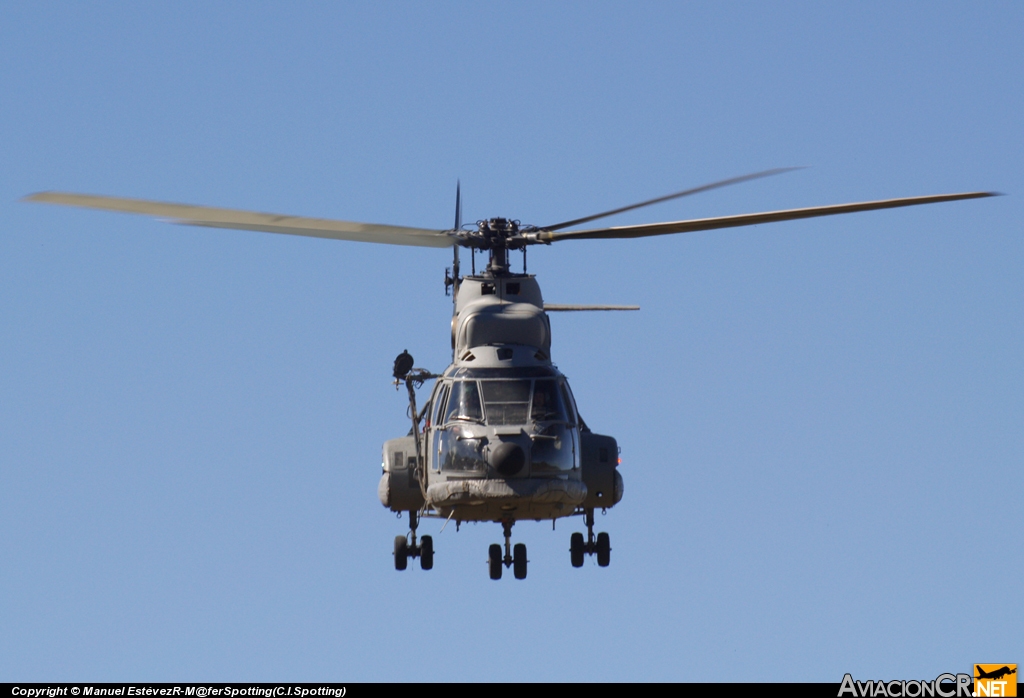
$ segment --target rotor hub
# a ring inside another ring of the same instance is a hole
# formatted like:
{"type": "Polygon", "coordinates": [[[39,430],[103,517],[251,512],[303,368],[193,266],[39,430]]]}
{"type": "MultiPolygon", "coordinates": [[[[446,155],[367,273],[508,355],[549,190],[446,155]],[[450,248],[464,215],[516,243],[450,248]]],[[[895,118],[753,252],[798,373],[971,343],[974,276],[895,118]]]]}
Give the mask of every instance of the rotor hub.
{"type": "Polygon", "coordinates": [[[519,236],[519,221],[503,218],[489,218],[491,219],[477,221],[477,230],[471,236],[472,246],[487,250],[500,249],[508,249],[515,246],[514,242],[519,236]]]}
{"type": "Polygon", "coordinates": [[[508,272],[508,249],[521,249],[531,242],[523,233],[518,220],[497,217],[477,221],[477,229],[473,231],[462,231],[456,242],[461,246],[490,252],[490,259],[487,270],[493,275],[501,275],[508,272]]]}

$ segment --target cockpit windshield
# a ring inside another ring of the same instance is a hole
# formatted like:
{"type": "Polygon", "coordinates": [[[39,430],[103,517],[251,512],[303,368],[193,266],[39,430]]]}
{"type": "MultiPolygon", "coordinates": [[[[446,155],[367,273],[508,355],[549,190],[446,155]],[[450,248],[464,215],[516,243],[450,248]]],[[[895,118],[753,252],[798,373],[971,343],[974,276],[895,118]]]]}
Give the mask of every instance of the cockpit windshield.
{"type": "Polygon", "coordinates": [[[556,420],[565,421],[565,412],[560,403],[557,385],[554,380],[536,380],[531,409],[531,420],[535,422],[540,421],[556,420]]]}
{"type": "Polygon", "coordinates": [[[508,425],[521,424],[526,423],[530,401],[531,381],[527,380],[493,381],[481,381],[488,424],[495,425],[508,425]]]}
{"type": "Polygon", "coordinates": [[[490,425],[517,425],[530,423],[555,421],[573,423],[573,419],[569,416],[572,410],[563,397],[567,393],[564,385],[560,388],[558,380],[551,378],[539,378],[535,380],[525,379],[503,380],[459,380],[453,381],[444,422],[461,420],[484,421],[490,425]]]}
{"type": "Polygon", "coordinates": [[[483,421],[483,417],[477,381],[455,381],[452,386],[445,422],[457,420],[483,421]]]}

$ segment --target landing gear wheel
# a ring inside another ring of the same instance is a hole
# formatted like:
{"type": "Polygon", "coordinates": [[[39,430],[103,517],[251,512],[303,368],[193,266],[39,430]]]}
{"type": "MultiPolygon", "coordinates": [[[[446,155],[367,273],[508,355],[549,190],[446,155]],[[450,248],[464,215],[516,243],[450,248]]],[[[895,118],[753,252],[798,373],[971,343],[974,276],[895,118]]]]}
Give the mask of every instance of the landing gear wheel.
{"type": "Polygon", "coordinates": [[[394,562],[396,570],[401,571],[407,569],[408,551],[408,542],[405,536],[396,536],[394,543],[394,562]]]}
{"type": "Polygon", "coordinates": [[[571,535],[570,549],[572,566],[576,568],[582,567],[584,560],[584,542],[582,533],[576,532],[571,535]]]}
{"type": "Polygon", "coordinates": [[[515,579],[525,579],[527,575],[527,552],[525,544],[519,543],[514,546],[513,563],[513,568],[515,579]]]}
{"type": "Polygon", "coordinates": [[[421,538],[420,549],[420,564],[422,570],[428,570],[432,569],[433,563],[433,549],[431,536],[426,535],[421,538]]]}
{"type": "Polygon", "coordinates": [[[489,548],[489,568],[490,578],[494,580],[499,580],[502,576],[502,571],[503,563],[501,546],[498,544],[492,544],[489,548]]]}
{"type": "Polygon", "coordinates": [[[596,549],[598,565],[601,567],[608,567],[610,560],[610,539],[607,533],[602,532],[598,534],[596,544],[596,549]]]}

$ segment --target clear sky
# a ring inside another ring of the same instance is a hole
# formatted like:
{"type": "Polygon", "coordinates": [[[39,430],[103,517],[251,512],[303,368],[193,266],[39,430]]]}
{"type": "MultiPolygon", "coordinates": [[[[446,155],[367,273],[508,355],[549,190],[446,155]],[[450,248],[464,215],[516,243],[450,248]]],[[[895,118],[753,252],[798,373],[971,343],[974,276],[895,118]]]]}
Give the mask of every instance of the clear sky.
{"type": "Polygon", "coordinates": [[[0,680],[441,680],[811,680],[929,678],[979,662],[1024,662],[1021,499],[1024,444],[1024,5],[1018,2],[796,3],[206,3],[1,3],[0,15],[0,680]],[[642,240],[564,242],[529,254],[550,303],[639,303],[640,313],[555,315],[553,353],[592,429],[619,439],[626,498],[597,523],[612,536],[612,566],[571,568],[568,539],[580,521],[517,524],[514,538],[529,545],[529,579],[487,579],[486,547],[502,538],[498,525],[420,527],[435,537],[435,569],[393,571],[391,541],[407,527],[377,501],[381,442],[407,432],[404,397],[389,384],[392,357],[405,349],[434,371],[448,364],[450,306],[442,285],[449,252],[174,226],[140,217],[20,203],[26,193],[57,189],[434,228],[451,226],[456,180],[461,178],[466,220],[503,215],[543,225],[732,176],[785,165],[809,168],[609,219],[624,224],[957,191],[1002,190],[1001,198],[642,240]]]}

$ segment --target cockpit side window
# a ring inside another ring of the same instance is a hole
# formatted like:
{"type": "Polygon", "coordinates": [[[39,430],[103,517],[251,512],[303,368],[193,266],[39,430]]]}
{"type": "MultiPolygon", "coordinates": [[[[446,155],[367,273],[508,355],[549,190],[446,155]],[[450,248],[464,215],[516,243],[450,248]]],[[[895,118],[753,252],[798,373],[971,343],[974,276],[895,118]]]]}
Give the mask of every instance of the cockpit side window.
{"type": "Polygon", "coordinates": [[[453,382],[446,411],[445,423],[454,420],[462,420],[483,421],[483,415],[477,381],[457,381],[453,382]]]}
{"type": "Polygon", "coordinates": [[[575,411],[574,402],[567,384],[563,380],[560,384],[561,392],[566,413],[567,413],[569,423],[576,424],[577,420],[575,411]]]}
{"type": "Polygon", "coordinates": [[[443,384],[436,394],[434,399],[435,403],[431,412],[432,418],[431,424],[439,426],[442,422],[442,417],[445,413],[447,400],[450,387],[449,384],[443,384]]]}

